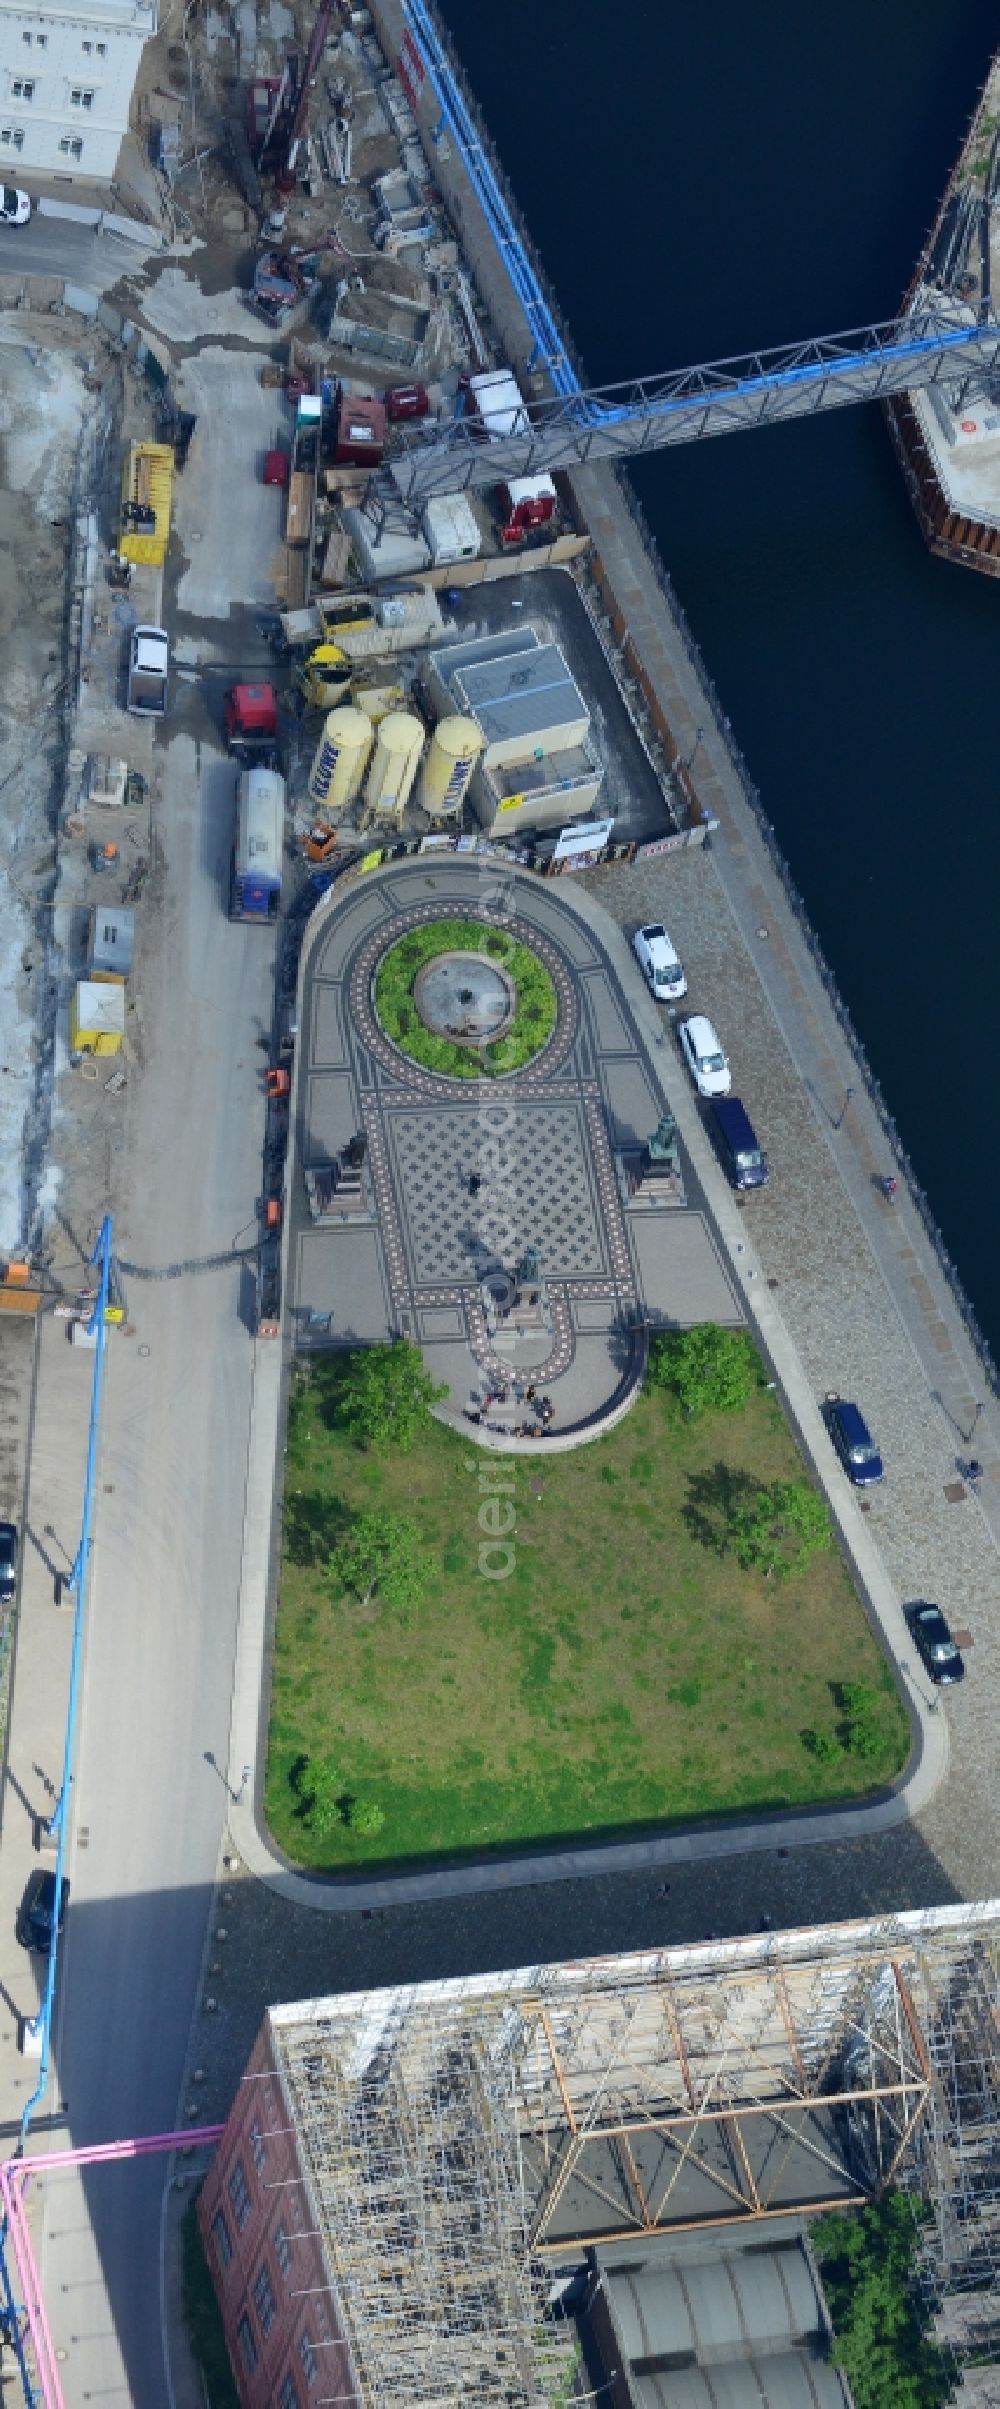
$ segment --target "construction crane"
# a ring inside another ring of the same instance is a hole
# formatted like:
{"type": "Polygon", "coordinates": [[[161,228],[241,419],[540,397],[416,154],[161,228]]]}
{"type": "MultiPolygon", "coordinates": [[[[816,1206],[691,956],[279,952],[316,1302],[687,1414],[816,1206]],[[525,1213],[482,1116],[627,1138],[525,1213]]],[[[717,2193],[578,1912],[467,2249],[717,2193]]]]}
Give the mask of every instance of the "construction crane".
{"type": "MultiPolygon", "coordinates": [[[[944,289],[883,324],[757,354],[709,363],[610,388],[584,391],[425,0],[402,0],[409,83],[428,83],[440,112],[430,137],[432,147],[447,140],[457,150],[533,339],[527,371],[543,370],[551,397],[524,410],[522,423],[489,436],[481,421],[460,415],[444,426],[402,427],[390,469],[397,497],[417,509],[433,496],[578,468],[601,459],[625,463],[654,450],[937,384],[960,388],[971,378],[989,389],[1000,373],[1000,324],[986,322],[989,302],[977,313],[960,289],[953,299],[944,289]]],[[[948,246],[957,259],[974,232],[971,215],[948,246]]]]}

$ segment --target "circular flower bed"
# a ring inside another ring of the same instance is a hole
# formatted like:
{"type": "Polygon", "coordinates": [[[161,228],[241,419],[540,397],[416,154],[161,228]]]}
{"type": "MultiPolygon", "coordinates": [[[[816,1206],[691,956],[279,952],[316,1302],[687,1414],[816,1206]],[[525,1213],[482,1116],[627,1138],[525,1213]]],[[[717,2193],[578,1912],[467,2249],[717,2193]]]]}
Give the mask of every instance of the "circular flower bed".
{"type": "Polygon", "coordinates": [[[474,920],[440,920],[413,929],[389,949],[377,967],[374,984],[374,1007],[383,1032],[402,1053],[428,1071],[456,1079],[508,1076],[532,1061],[546,1045],[556,1025],[558,1006],[554,982],[536,954],[500,929],[491,929],[474,920]],[[497,1040],[477,1047],[435,1035],[421,1020],[412,992],[419,971],[437,955],[464,953],[496,962],[513,988],[517,1000],[509,1025],[497,1040]]]}

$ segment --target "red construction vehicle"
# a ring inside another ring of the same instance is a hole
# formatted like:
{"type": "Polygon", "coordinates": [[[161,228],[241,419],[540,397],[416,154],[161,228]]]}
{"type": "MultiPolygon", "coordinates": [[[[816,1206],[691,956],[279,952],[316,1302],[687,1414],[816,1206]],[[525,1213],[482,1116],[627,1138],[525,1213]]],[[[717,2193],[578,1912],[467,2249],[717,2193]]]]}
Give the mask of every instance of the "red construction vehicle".
{"type": "Polygon", "coordinates": [[[278,738],[278,705],[275,690],[270,684],[241,683],[228,690],[224,702],[224,724],[228,751],[238,760],[263,766],[275,766],[278,738]]]}

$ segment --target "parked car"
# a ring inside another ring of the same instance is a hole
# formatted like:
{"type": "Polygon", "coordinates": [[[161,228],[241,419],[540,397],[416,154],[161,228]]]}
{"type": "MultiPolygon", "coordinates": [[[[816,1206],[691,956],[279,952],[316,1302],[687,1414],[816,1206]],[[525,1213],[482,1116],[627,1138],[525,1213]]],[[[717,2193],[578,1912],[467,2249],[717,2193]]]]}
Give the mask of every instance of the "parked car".
{"type": "Polygon", "coordinates": [[[678,1028],[679,1039],[691,1076],[700,1095],[707,1097],[728,1094],[731,1087],[731,1071],[714,1026],[705,1015],[696,1015],[680,1022],[678,1028]]]}
{"type": "Polygon", "coordinates": [[[669,1001],[681,999],[687,992],[686,976],[668,933],[660,922],[639,927],[632,937],[633,950],[653,995],[659,1000],[669,1001]]]}
{"type": "Polygon", "coordinates": [[[29,222],[32,212],[32,203],[28,194],[17,188],[0,185],[0,223],[19,227],[29,222]]]}
{"type": "Polygon", "coordinates": [[[16,1526],[8,1522],[0,1522],[0,1603],[9,1603],[15,1596],[18,1555],[18,1535],[16,1526]]]}
{"type": "Polygon", "coordinates": [[[827,1424],[835,1447],[850,1481],[859,1487],[878,1483],[883,1477],[884,1468],[882,1459],[873,1443],[869,1429],[856,1403],[839,1397],[832,1397],[827,1400],[827,1424]]]}
{"type": "Polygon", "coordinates": [[[918,1601],[906,1609],[908,1623],[917,1648],[932,1681],[939,1685],[955,1685],[964,1679],[966,1670],[963,1656],[954,1639],[946,1619],[939,1607],[931,1602],[918,1601]]]}
{"type": "MultiPolygon", "coordinates": [[[[52,1947],[56,1892],[56,1878],[54,1872],[37,1867],[29,1877],[16,1920],[16,1937],[19,1944],[26,1949],[48,1956],[52,1947]]],[[[60,1892],[57,1930],[60,1935],[64,1926],[70,1887],[68,1880],[63,1877],[60,1892]]]]}
{"type": "Polygon", "coordinates": [[[766,1185],[769,1176],[767,1160],[742,1101],[730,1095],[713,1097],[709,1100],[707,1118],[719,1155],[732,1186],[739,1191],[766,1185]]]}

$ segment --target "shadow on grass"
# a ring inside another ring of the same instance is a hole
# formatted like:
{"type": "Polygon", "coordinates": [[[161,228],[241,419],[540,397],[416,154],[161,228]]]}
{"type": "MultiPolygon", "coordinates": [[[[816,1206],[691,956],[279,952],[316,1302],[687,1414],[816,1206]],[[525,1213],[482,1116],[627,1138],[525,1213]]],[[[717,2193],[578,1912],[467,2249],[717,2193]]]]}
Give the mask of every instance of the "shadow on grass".
{"type": "Polygon", "coordinates": [[[721,1462],[687,1476],[687,1494],[681,1509],[684,1525],[692,1539],[720,1558],[727,1554],[730,1544],[731,1519],[735,1510],[749,1505],[761,1492],[764,1484],[755,1476],[721,1462]]]}
{"type": "Polygon", "coordinates": [[[299,1567],[312,1567],[328,1563],[333,1550],[344,1537],[355,1517],[343,1500],[316,1492],[292,1492],[286,1493],[284,1512],[284,1535],[286,1552],[291,1562],[299,1567]]]}

